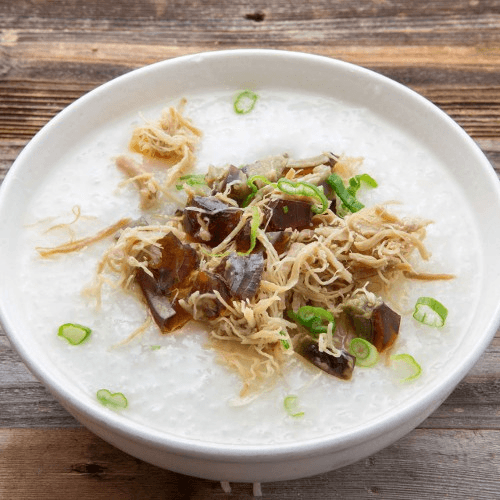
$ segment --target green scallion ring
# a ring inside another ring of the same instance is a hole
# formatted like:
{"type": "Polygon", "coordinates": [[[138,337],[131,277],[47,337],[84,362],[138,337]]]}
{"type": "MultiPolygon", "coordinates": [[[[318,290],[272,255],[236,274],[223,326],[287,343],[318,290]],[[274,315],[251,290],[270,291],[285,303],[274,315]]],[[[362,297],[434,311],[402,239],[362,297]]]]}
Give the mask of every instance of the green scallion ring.
{"type": "Polygon", "coordinates": [[[356,365],[363,367],[369,367],[374,366],[378,362],[379,358],[378,352],[375,346],[366,340],[361,338],[354,338],[350,342],[348,350],[356,359],[356,365]]]}
{"type": "Polygon", "coordinates": [[[67,323],[60,326],[58,330],[58,336],[59,336],[65,339],[72,345],[77,345],[81,344],[88,339],[92,331],[91,329],[82,325],[70,323],[67,323]]]}
{"type": "Polygon", "coordinates": [[[298,418],[303,417],[305,413],[302,411],[297,412],[297,405],[298,397],[294,395],[291,395],[284,398],[284,407],[287,412],[290,416],[294,418],[298,418]]]}
{"type": "Polygon", "coordinates": [[[234,111],[238,114],[246,114],[252,111],[256,103],[258,96],[255,92],[249,90],[245,90],[236,96],[234,103],[234,111]]]}
{"type": "Polygon", "coordinates": [[[306,182],[298,182],[292,181],[286,178],[280,178],[277,183],[277,188],[286,194],[294,196],[303,196],[310,197],[317,200],[320,205],[311,207],[312,211],[317,214],[321,214],[325,212],[328,207],[328,200],[321,189],[314,185],[306,182]]]}
{"type": "Polygon", "coordinates": [[[128,400],[121,392],[113,393],[106,389],[101,389],[97,391],[96,396],[99,402],[103,405],[108,407],[112,409],[122,409],[128,407],[128,400]]]}
{"type": "Polygon", "coordinates": [[[438,328],[444,326],[448,313],[447,308],[441,303],[435,299],[430,297],[419,297],[415,305],[415,309],[413,315],[414,319],[425,325],[438,328]]]}
{"type": "Polygon", "coordinates": [[[421,367],[415,359],[409,354],[404,353],[402,354],[393,355],[389,358],[393,363],[393,369],[399,374],[399,378],[400,382],[410,382],[415,380],[420,377],[422,371],[421,367]]]}
{"type": "MultiPolygon", "coordinates": [[[[280,341],[284,349],[287,350],[290,348],[290,344],[289,340],[281,339],[280,340],[280,341]]],[[[284,331],[280,331],[280,335],[284,337],[288,337],[287,333],[284,331]]]]}

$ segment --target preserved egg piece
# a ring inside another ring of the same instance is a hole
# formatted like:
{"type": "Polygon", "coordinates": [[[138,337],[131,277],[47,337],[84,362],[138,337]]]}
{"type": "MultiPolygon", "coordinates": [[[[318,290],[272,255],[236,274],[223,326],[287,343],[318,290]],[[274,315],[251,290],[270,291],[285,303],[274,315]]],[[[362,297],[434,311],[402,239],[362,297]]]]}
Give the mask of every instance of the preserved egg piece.
{"type": "Polygon", "coordinates": [[[135,279],[139,285],[153,317],[162,332],[169,332],[181,327],[192,318],[177,304],[177,298],[179,290],[188,286],[192,273],[198,268],[199,258],[196,252],[190,245],[184,244],[171,232],[158,241],[162,248],[151,246],[149,250],[149,257],[148,268],[153,277],[142,268],[138,268],[135,279]]]}
{"type": "Polygon", "coordinates": [[[220,316],[224,310],[224,306],[213,292],[218,291],[223,299],[227,302],[230,300],[228,288],[223,279],[215,274],[199,270],[196,274],[190,286],[190,291],[186,296],[194,292],[198,291],[201,297],[197,302],[193,317],[197,320],[209,320],[214,319],[220,316]]]}
{"type": "Polygon", "coordinates": [[[320,351],[317,343],[309,339],[305,339],[295,348],[296,352],[320,369],[331,375],[344,380],[349,380],[351,379],[355,364],[355,357],[342,349],[339,358],[325,352],[320,351]]]}
{"type": "Polygon", "coordinates": [[[224,193],[229,188],[227,196],[241,204],[251,192],[250,188],[247,184],[248,177],[242,170],[232,165],[231,165],[220,178],[214,179],[211,184],[213,195],[218,192],[224,193]]]}
{"type": "Polygon", "coordinates": [[[266,231],[272,232],[285,230],[286,228],[301,230],[313,227],[312,220],[313,215],[311,203],[306,201],[286,199],[275,199],[268,204],[267,217],[267,222],[266,231]]]}
{"type": "Polygon", "coordinates": [[[275,249],[279,256],[280,255],[285,252],[288,248],[290,244],[290,240],[292,232],[290,231],[275,231],[273,232],[267,232],[266,235],[268,239],[275,249]]]}
{"type": "Polygon", "coordinates": [[[183,244],[173,233],[169,233],[157,242],[161,245],[161,249],[154,246],[151,247],[152,256],[148,263],[148,267],[153,274],[156,280],[158,288],[163,292],[169,293],[174,286],[178,287],[192,272],[198,268],[200,259],[196,251],[189,244],[183,244]],[[161,250],[161,252],[156,251],[161,250]]]}
{"type": "Polygon", "coordinates": [[[401,316],[390,308],[385,303],[381,303],[373,308],[369,313],[357,311],[354,309],[346,309],[346,312],[350,319],[357,337],[360,337],[370,342],[376,347],[378,352],[383,352],[390,348],[394,343],[398,336],[401,319],[401,316]]]}
{"type": "Polygon", "coordinates": [[[229,286],[230,293],[233,298],[242,299],[242,300],[253,297],[256,293],[260,284],[264,267],[264,258],[262,253],[256,253],[245,256],[241,256],[233,253],[227,258],[223,275],[229,286]]]}
{"type": "Polygon", "coordinates": [[[373,339],[372,343],[377,349],[380,352],[387,350],[394,344],[398,334],[401,320],[401,316],[391,309],[385,303],[375,309],[372,316],[373,330],[373,339]]]}
{"type": "Polygon", "coordinates": [[[175,330],[181,327],[191,319],[191,316],[182,309],[177,303],[172,304],[165,293],[158,285],[156,280],[148,274],[140,267],[136,275],[136,280],[139,285],[147,303],[152,316],[158,326],[163,333],[167,333],[175,330]]]}
{"type": "Polygon", "coordinates": [[[234,238],[234,242],[236,243],[236,250],[243,253],[248,252],[251,246],[251,219],[249,218],[245,223],[243,227],[234,238]]]}
{"type": "Polygon", "coordinates": [[[184,213],[183,223],[185,231],[197,241],[208,245],[214,247],[221,243],[237,225],[240,221],[242,210],[231,206],[223,202],[212,196],[208,197],[195,196],[185,208],[184,213]]]}

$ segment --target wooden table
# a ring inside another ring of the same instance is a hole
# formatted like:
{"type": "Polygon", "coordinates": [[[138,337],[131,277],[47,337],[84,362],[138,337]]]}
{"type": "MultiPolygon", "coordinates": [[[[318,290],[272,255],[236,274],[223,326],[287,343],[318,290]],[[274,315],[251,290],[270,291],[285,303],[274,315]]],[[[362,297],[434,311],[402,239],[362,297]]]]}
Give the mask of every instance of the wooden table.
{"type": "MultiPolygon", "coordinates": [[[[84,93],[117,76],[147,64],[185,54],[227,48],[274,48],[316,53],[366,66],[415,89],[452,116],[477,142],[499,173],[500,169],[500,2],[496,0],[364,0],[256,1],[249,3],[238,0],[199,1],[133,0],[0,0],[0,182],[27,141],[54,115],[84,93]]],[[[157,468],[118,451],[79,425],[28,372],[0,329],[0,499],[180,499],[251,498],[252,486],[234,483],[232,497],[222,492],[219,483],[184,476],[157,468]]],[[[392,446],[352,466],[311,478],[263,485],[264,498],[275,499],[417,499],[438,498],[488,500],[500,497],[500,331],[482,358],[444,404],[418,428],[392,446]]]]}

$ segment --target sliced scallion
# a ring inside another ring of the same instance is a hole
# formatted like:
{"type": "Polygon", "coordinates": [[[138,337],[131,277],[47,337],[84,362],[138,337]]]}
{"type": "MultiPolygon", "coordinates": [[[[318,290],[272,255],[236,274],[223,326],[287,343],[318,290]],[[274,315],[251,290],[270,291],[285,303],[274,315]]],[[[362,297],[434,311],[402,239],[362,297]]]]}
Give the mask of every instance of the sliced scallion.
{"type": "Polygon", "coordinates": [[[369,186],[369,187],[374,188],[378,187],[378,183],[368,174],[363,174],[357,175],[349,179],[349,184],[348,191],[355,197],[357,193],[361,186],[361,182],[363,182],[369,186]]]}
{"type": "Polygon", "coordinates": [[[284,398],[284,407],[287,412],[291,417],[298,418],[303,417],[305,413],[302,411],[297,411],[298,407],[298,397],[294,395],[291,395],[284,398]]]}
{"type": "Polygon", "coordinates": [[[333,172],[327,179],[327,182],[332,188],[348,210],[354,213],[364,208],[364,205],[357,200],[348,190],[344,185],[342,178],[333,172]]]}
{"type": "Polygon", "coordinates": [[[374,366],[378,362],[379,358],[378,352],[375,346],[366,340],[361,338],[355,338],[351,340],[349,347],[349,353],[356,357],[356,366],[369,367],[374,366]]]}
{"type": "Polygon", "coordinates": [[[318,206],[314,206],[310,209],[316,214],[320,214],[326,211],[329,202],[323,192],[318,186],[305,182],[295,182],[285,178],[278,179],[277,188],[286,194],[294,196],[303,196],[310,197],[318,201],[320,205],[318,206]]]}
{"type": "Polygon", "coordinates": [[[393,370],[397,373],[398,377],[401,382],[410,382],[415,380],[420,377],[422,371],[421,367],[415,359],[409,354],[404,353],[402,354],[393,355],[389,358],[392,362],[392,366],[393,370]]]}
{"type": "MultiPolygon", "coordinates": [[[[282,339],[280,339],[280,341],[285,350],[287,350],[290,348],[290,344],[288,340],[282,339]]],[[[280,335],[284,337],[287,337],[287,335],[285,331],[280,331],[280,335]]]]}
{"type": "Polygon", "coordinates": [[[433,327],[442,327],[445,323],[448,314],[448,310],[445,306],[435,299],[430,297],[419,297],[415,305],[415,309],[413,315],[414,319],[425,325],[433,327]]]}
{"type": "Polygon", "coordinates": [[[176,190],[182,190],[185,183],[186,185],[193,186],[206,186],[205,175],[203,174],[192,174],[190,175],[181,176],[179,179],[180,182],[176,185],[176,190]]]}
{"type": "Polygon", "coordinates": [[[127,399],[121,392],[113,393],[106,389],[100,389],[96,394],[98,401],[102,404],[112,409],[122,409],[127,407],[128,403],[127,399]]]}
{"type": "Polygon", "coordinates": [[[308,329],[313,337],[317,338],[320,333],[326,333],[328,330],[328,323],[333,323],[332,331],[334,331],[336,326],[333,314],[325,309],[320,307],[306,306],[302,306],[296,313],[291,310],[287,312],[288,316],[293,320],[308,329]]]}
{"type": "Polygon", "coordinates": [[[259,96],[254,92],[249,90],[245,90],[236,96],[234,103],[234,109],[237,114],[246,114],[253,110],[254,107],[259,96]]]}
{"type": "Polygon", "coordinates": [[[65,338],[71,345],[78,345],[82,343],[88,339],[92,331],[91,329],[85,326],[71,323],[67,323],[60,326],[58,330],[58,336],[65,338]]]}
{"type": "Polygon", "coordinates": [[[261,175],[256,175],[249,177],[247,181],[247,185],[252,189],[251,193],[247,196],[242,205],[242,207],[248,206],[251,201],[257,193],[259,189],[255,183],[256,181],[260,181],[262,183],[266,185],[270,185],[276,188],[276,183],[273,183],[265,177],[261,175]]]}
{"type": "Polygon", "coordinates": [[[250,245],[249,249],[245,252],[238,252],[239,255],[249,255],[254,249],[256,244],[257,232],[259,228],[261,221],[259,212],[258,208],[254,206],[252,209],[252,219],[250,225],[250,245]]]}

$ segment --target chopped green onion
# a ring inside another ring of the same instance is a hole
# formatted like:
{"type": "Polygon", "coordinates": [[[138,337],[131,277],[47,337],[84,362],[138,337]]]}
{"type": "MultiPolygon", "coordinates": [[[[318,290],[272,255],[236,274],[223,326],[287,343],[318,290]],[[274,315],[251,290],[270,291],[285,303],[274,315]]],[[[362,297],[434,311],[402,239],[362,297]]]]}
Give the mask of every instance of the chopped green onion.
{"type": "Polygon", "coordinates": [[[297,412],[297,407],[298,397],[294,395],[291,395],[284,398],[284,407],[287,412],[290,416],[295,418],[299,418],[304,416],[304,412],[302,411],[297,412]]]}
{"type": "Polygon", "coordinates": [[[314,206],[311,208],[314,213],[320,214],[326,211],[329,202],[321,189],[314,185],[306,182],[295,182],[285,178],[278,179],[277,185],[278,189],[288,195],[303,196],[310,197],[317,200],[320,204],[320,206],[314,206]]]}
{"type": "Polygon", "coordinates": [[[416,380],[421,374],[422,370],[420,366],[414,358],[409,354],[398,354],[396,355],[392,355],[390,358],[393,363],[393,368],[398,374],[399,378],[401,382],[410,382],[416,380]]]}
{"type": "Polygon", "coordinates": [[[250,245],[249,249],[245,252],[238,252],[238,255],[248,255],[254,250],[256,243],[257,232],[261,222],[258,208],[254,206],[252,209],[252,218],[250,226],[250,245]]]}
{"type": "Polygon", "coordinates": [[[276,188],[276,183],[273,183],[265,177],[261,175],[256,175],[249,177],[247,181],[247,185],[251,188],[252,191],[243,202],[242,207],[248,206],[251,201],[257,193],[259,189],[255,183],[256,181],[260,181],[266,185],[270,185],[276,188]]]}
{"type": "Polygon", "coordinates": [[[283,206],[283,213],[286,214],[287,214],[289,210],[288,206],[283,206]]]}
{"type": "Polygon", "coordinates": [[[295,321],[308,329],[313,337],[317,338],[320,333],[326,333],[328,330],[328,323],[332,323],[333,327],[332,332],[335,328],[335,320],[333,314],[321,307],[303,306],[296,313],[292,311],[288,311],[288,316],[295,321]],[[326,321],[327,325],[322,324],[326,321]]]}
{"type": "Polygon", "coordinates": [[[68,323],[60,326],[58,330],[58,336],[65,338],[71,345],[78,345],[82,343],[87,340],[90,335],[92,330],[90,328],[77,324],[68,323]]]}
{"type": "Polygon", "coordinates": [[[178,190],[182,190],[184,185],[184,184],[188,184],[190,186],[202,186],[206,185],[205,176],[204,174],[191,174],[193,175],[189,175],[181,176],[179,179],[180,182],[176,185],[176,189],[178,190]]]}
{"type": "MultiPolygon", "coordinates": [[[[290,344],[288,340],[286,340],[280,339],[280,341],[283,346],[286,350],[290,348],[290,344]]],[[[280,335],[285,337],[287,336],[286,332],[282,331],[280,331],[280,335]]]]}
{"type": "Polygon", "coordinates": [[[364,208],[364,205],[357,200],[346,188],[340,176],[334,173],[333,173],[327,178],[327,182],[332,188],[348,210],[354,213],[364,208]]]}
{"type": "Polygon", "coordinates": [[[100,389],[96,395],[99,402],[104,405],[112,409],[118,409],[127,408],[128,404],[127,398],[120,392],[112,394],[109,390],[105,389],[100,389]]]}
{"type": "Polygon", "coordinates": [[[363,182],[369,186],[369,187],[374,188],[378,187],[378,183],[369,175],[365,173],[363,174],[357,175],[349,179],[349,186],[347,189],[350,194],[355,197],[357,193],[361,186],[361,182],[363,182]]]}
{"type": "Polygon", "coordinates": [[[151,345],[150,348],[152,350],[157,350],[161,349],[161,345],[151,345]]]}
{"type": "Polygon", "coordinates": [[[246,90],[236,96],[234,103],[234,109],[237,114],[246,114],[253,110],[254,107],[258,98],[258,95],[252,91],[246,90]]]}
{"type": "Polygon", "coordinates": [[[428,326],[435,327],[442,327],[445,323],[448,314],[448,310],[445,306],[435,299],[430,297],[420,297],[416,303],[413,317],[418,321],[428,326]]]}
{"type": "Polygon", "coordinates": [[[378,352],[375,346],[366,340],[361,338],[355,338],[351,340],[349,347],[349,353],[356,357],[356,366],[369,367],[374,366],[378,362],[379,358],[378,352]]]}

